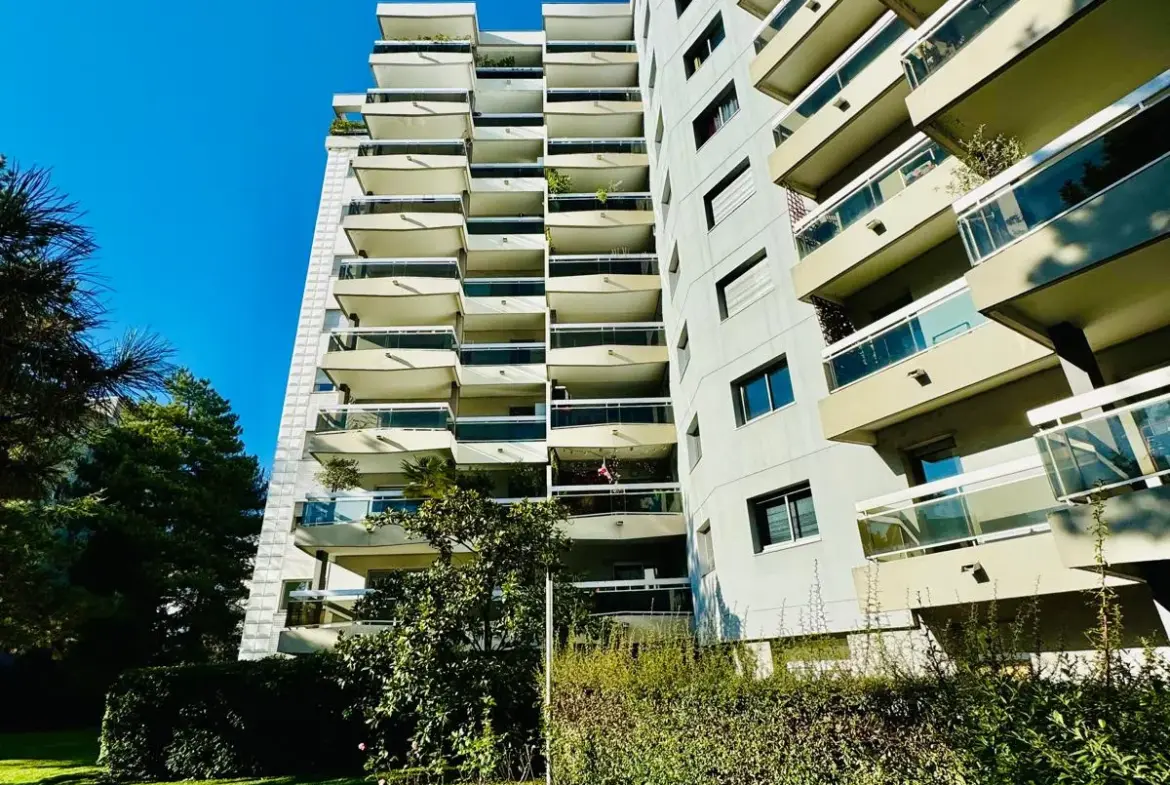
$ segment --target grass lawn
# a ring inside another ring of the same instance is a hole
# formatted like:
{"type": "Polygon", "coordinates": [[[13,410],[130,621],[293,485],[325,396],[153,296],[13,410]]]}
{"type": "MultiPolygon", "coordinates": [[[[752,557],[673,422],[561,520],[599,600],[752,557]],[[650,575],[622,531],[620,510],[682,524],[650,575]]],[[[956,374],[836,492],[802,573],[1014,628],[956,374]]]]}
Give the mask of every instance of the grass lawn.
{"type": "MultiPolygon", "coordinates": [[[[98,753],[97,730],[46,733],[0,734],[0,785],[107,785],[103,770],[96,764],[98,753]]],[[[184,781],[183,785],[306,785],[373,785],[371,778],[363,776],[354,778],[324,779],[281,777],[251,779],[184,781]]],[[[399,782],[410,782],[417,779],[404,772],[405,776],[391,780],[399,782]]]]}

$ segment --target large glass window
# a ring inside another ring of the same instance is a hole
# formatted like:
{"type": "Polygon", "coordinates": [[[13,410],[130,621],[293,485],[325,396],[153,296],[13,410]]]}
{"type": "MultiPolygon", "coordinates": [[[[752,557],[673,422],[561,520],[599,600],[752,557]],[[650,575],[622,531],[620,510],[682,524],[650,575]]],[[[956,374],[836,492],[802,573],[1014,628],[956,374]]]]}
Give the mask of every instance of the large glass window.
{"type": "Polygon", "coordinates": [[[742,425],[758,417],[794,402],[794,396],[789,369],[786,358],[781,358],[754,372],[734,383],[733,387],[736,395],[736,412],[738,424],[742,425]]]}
{"type": "Polygon", "coordinates": [[[730,84],[721,92],[703,112],[698,115],[693,122],[693,129],[696,148],[700,148],[740,111],[734,84],[730,84]]]}
{"type": "Polygon", "coordinates": [[[819,530],[810,486],[807,482],[796,486],[761,497],[749,501],[749,509],[756,533],[756,553],[772,547],[819,536],[819,530]]]}
{"type": "Polygon", "coordinates": [[[725,38],[725,32],[721,14],[716,15],[695,41],[686,51],[683,56],[685,73],[688,79],[696,72],[725,38]]]}

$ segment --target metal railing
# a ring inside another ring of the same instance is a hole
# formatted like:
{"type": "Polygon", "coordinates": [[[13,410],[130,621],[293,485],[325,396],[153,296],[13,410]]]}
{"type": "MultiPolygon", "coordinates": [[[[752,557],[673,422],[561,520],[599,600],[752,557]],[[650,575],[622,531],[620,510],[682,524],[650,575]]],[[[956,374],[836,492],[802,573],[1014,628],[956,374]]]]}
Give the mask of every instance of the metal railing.
{"type": "Polygon", "coordinates": [[[960,279],[874,323],[826,349],[823,358],[830,389],[836,389],[852,383],[955,337],[966,333],[988,320],[976,309],[965,279],[960,279]]]}
{"type": "Polygon", "coordinates": [[[914,554],[918,552],[1040,532],[1048,529],[1048,513],[1067,506],[1053,496],[1039,455],[909,488],[903,492],[857,503],[858,524],[865,554],[869,558],[884,558],[914,554]]]}
{"type": "Polygon", "coordinates": [[[544,165],[540,163],[496,163],[492,164],[471,164],[470,169],[471,178],[544,178],[544,165]]]}
{"type": "Polygon", "coordinates": [[[951,154],[934,141],[920,134],[894,152],[892,162],[888,157],[863,176],[863,180],[826,204],[821,206],[793,229],[800,258],[805,257],[866,216],[879,206],[892,198],[942,163],[951,154]]]}
{"type": "Polygon", "coordinates": [[[494,442],[545,441],[547,434],[547,421],[545,415],[526,416],[470,417],[460,417],[455,422],[454,429],[456,440],[464,442],[494,442]]]}
{"type": "Polygon", "coordinates": [[[466,156],[468,152],[466,143],[461,140],[380,140],[361,144],[358,149],[357,156],[406,155],[445,155],[466,156]]]}
{"type": "Polygon", "coordinates": [[[811,117],[827,105],[868,66],[894,45],[910,27],[892,12],[887,12],[887,16],[880,21],[856,43],[829,69],[800,94],[779,116],[773,126],[774,143],[778,145],[785,141],[811,117]]]}
{"type": "Polygon", "coordinates": [[[389,328],[375,327],[373,328],[343,328],[331,332],[328,347],[329,352],[357,351],[371,349],[400,349],[451,350],[456,348],[457,340],[453,327],[415,327],[389,328]]]}
{"type": "Polygon", "coordinates": [[[623,485],[561,486],[552,488],[552,496],[564,505],[571,517],[582,517],[617,514],[683,514],[683,502],[681,492],[677,484],[664,485],[648,484],[623,485]]]}
{"type": "Polygon", "coordinates": [[[550,329],[551,349],[595,346],[666,346],[666,339],[663,325],[659,323],[614,323],[606,324],[553,325],[550,329]]]}
{"type": "Polygon", "coordinates": [[[411,430],[447,430],[452,426],[451,410],[447,404],[397,404],[393,405],[355,405],[324,408],[318,412],[315,433],[340,432],[344,431],[393,428],[411,430]]]}
{"type": "Polygon", "coordinates": [[[399,493],[384,493],[365,495],[342,495],[323,498],[307,498],[302,505],[302,510],[298,525],[304,527],[332,525],[360,522],[371,516],[393,510],[415,512],[422,503],[422,499],[407,499],[399,493]]]}
{"type": "Polygon", "coordinates": [[[545,364],[546,350],[544,343],[473,343],[463,344],[460,349],[460,360],[463,365],[473,365],[484,366],[545,364]]]}
{"type": "Polygon", "coordinates": [[[951,0],[949,9],[945,7],[939,9],[918,31],[916,38],[901,59],[904,72],[912,89],[916,88],[1015,4],[1018,0],[951,0]]]}
{"type": "Polygon", "coordinates": [[[544,217],[533,217],[470,217],[465,220],[468,235],[530,234],[544,234],[544,217]]]}
{"type": "Polygon", "coordinates": [[[634,88],[595,88],[591,89],[569,88],[549,88],[546,92],[546,103],[553,103],[587,101],[611,101],[640,102],[642,98],[640,89],[634,88]]]}
{"type": "Polygon", "coordinates": [[[640,193],[609,193],[603,201],[595,194],[562,194],[550,195],[548,201],[548,213],[555,213],[589,211],[653,211],[653,203],[650,193],[638,192],[640,193]]]}
{"type": "Polygon", "coordinates": [[[369,278],[408,277],[459,279],[460,271],[457,259],[402,258],[404,259],[366,259],[343,262],[339,267],[338,278],[344,280],[365,279],[369,278]]]}
{"type": "Polygon", "coordinates": [[[657,254],[626,254],[600,255],[586,254],[584,255],[568,255],[550,256],[549,261],[549,277],[561,277],[606,274],[641,275],[657,275],[659,271],[657,254]]]}
{"type": "Polygon", "coordinates": [[[674,422],[672,405],[669,398],[648,398],[644,399],[606,400],[561,400],[552,402],[550,425],[553,429],[614,424],[669,424],[674,422]]]}
{"type": "Polygon", "coordinates": [[[367,89],[366,96],[366,103],[394,103],[407,102],[414,103],[418,102],[439,103],[462,103],[471,104],[471,92],[467,90],[458,88],[435,88],[423,90],[413,89],[381,88],[367,89]]]}
{"type": "Polygon", "coordinates": [[[573,586],[590,592],[594,613],[600,615],[688,616],[693,613],[693,599],[688,578],[657,578],[653,579],[575,582],[573,586]]]}
{"type": "Polygon", "coordinates": [[[473,50],[470,40],[435,41],[423,40],[379,40],[374,43],[373,54],[380,54],[426,52],[464,53],[470,54],[473,50]]]}
{"type": "Polygon", "coordinates": [[[608,153],[613,154],[624,153],[643,154],[647,153],[647,145],[644,138],[633,139],[627,138],[614,138],[612,139],[561,139],[548,141],[548,155],[591,154],[601,154],[608,153]]]}
{"type": "Polygon", "coordinates": [[[1159,167],[1160,177],[1170,186],[1170,135],[1165,132],[1170,123],[1170,75],[1164,74],[1129,96],[1125,101],[1098,114],[1053,143],[956,204],[959,229],[972,264],[980,262],[1063,215],[1149,169],[1159,167]]]}
{"type": "Polygon", "coordinates": [[[348,205],[346,214],[351,216],[360,215],[415,213],[463,214],[463,204],[461,196],[451,196],[384,196],[364,197],[352,200],[348,205]]]}
{"type": "Polygon", "coordinates": [[[759,27],[753,39],[754,53],[759,54],[775,36],[806,4],[803,0],[781,0],[772,10],[759,27]]]}
{"type": "Polygon", "coordinates": [[[525,277],[523,278],[472,278],[464,279],[463,289],[466,296],[472,297],[540,296],[545,294],[545,278],[525,277]]]}

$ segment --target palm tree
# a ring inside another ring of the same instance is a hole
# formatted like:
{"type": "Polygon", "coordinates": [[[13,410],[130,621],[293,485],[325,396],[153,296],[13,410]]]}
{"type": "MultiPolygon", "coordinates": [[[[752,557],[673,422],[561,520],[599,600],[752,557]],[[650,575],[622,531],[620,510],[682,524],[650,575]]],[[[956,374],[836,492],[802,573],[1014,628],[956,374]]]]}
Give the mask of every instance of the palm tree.
{"type": "Polygon", "coordinates": [[[414,461],[408,461],[403,464],[403,473],[407,481],[403,494],[408,498],[441,498],[454,490],[457,486],[458,471],[453,461],[436,456],[423,456],[414,461]]]}

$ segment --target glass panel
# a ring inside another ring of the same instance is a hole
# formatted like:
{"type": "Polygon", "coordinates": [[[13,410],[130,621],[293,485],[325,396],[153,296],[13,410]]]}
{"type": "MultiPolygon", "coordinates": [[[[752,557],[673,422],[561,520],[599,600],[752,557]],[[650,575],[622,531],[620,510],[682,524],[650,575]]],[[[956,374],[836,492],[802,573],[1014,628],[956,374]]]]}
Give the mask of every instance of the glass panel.
{"type": "Polygon", "coordinates": [[[545,348],[543,344],[536,344],[530,347],[520,346],[490,346],[478,347],[474,345],[464,345],[460,351],[460,360],[465,365],[510,365],[543,364],[545,360],[545,348]]]}
{"type": "Polygon", "coordinates": [[[471,44],[468,40],[461,41],[381,41],[375,42],[373,51],[375,54],[425,52],[431,51],[465,53],[471,53],[471,44]]]}
{"type": "Polygon", "coordinates": [[[788,499],[791,512],[797,527],[797,537],[802,538],[816,536],[820,533],[816,517],[811,490],[806,490],[789,495],[788,499]]]}
{"type": "Polygon", "coordinates": [[[454,155],[466,155],[466,144],[461,141],[426,141],[412,140],[390,141],[386,140],[364,143],[358,147],[358,156],[402,155],[413,154],[454,155]]]}
{"type": "Polygon", "coordinates": [[[477,164],[469,166],[471,178],[544,178],[544,166],[540,164],[509,164],[505,165],[491,164],[477,164]]]}
{"type": "Polygon", "coordinates": [[[384,409],[324,410],[319,412],[316,427],[317,433],[349,430],[387,428],[423,429],[447,429],[449,419],[449,411],[445,408],[437,409],[384,409]]]}
{"type": "Polygon", "coordinates": [[[647,143],[642,139],[606,139],[604,140],[548,140],[548,155],[559,155],[589,153],[647,153],[647,143]]]}
{"type": "Polygon", "coordinates": [[[469,103],[469,95],[466,91],[450,92],[437,92],[423,91],[398,90],[385,92],[369,91],[366,96],[366,103],[426,102],[451,103],[469,103]]]}
{"type": "Polygon", "coordinates": [[[1014,4],[1018,0],[973,0],[954,13],[934,31],[903,56],[903,67],[911,85],[916,88],[931,74],[937,70],[1014,4]]]}
{"type": "Polygon", "coordinates": [[[543,441],[546,437],[546,422],[544,417],[532,418],[478,420],[458,420],[455,424],[455,435],[457,440],[472,442],[526,441],[543,441]]]}
{"type": "Polygon", "coordinates": [[[574,89],[550,89],[547,93],[546,98],[548,103],[587,101],[629,101],[634,102],[641,101],[640,91],[636,89],[620,88],[612,89],[595,89],[591,90],[585,89],[580,90],[574,89]]]}
{"type": "Polygon", "coordinates": [[[931,306],[909,318],[829,358],[826,362],[830,378],[830,386],[834,389],[858,380],[927,349],[941,342],[964,333],[985,322],[986,318],[976,310],[969,291],[965,290],[955,296],[931,306]]]}
{"type": "Polygon", "coordinates": [[[585,404],[578,406],[556,406],[552,409],[551,424],[552,428],[624,423],[661,424],[674,422],[671,404],[648,404],[609,405],[585,404]]]}
{"type": "Polygon", "coordinates": [[[608,345],[639,346],[656,346],[665,345],[665,336],[663,328],[659,327],[642,328],[638,327],[600,327],[588,329],[556,330],[551,331],[552,348],[566,348],[608,345]]]}
{"type": "Polygon", "coordinates": [[[607,195],[606,199],[602,201],[592,194],[581,195],[577,194],[550,197],[547,210],[551,213],[585,211],[619,210],[641,210],[650,211],[654,208],[652,200],[647,194],[627,195],[616,193],[607,195]]]}
{"type": "Polygon", "coordinates": [[[330,336],[329,351],[352,351],[374,349],[404,349],[447,350],[455,348],[455,337],[453,332],[397,332],[335,332],[330,336]]]}
{"type": "Polygon", "coordinates": [[[760,513],[763,520],[762,545],[770,545],[788,542],[793,539],[788,512],[788,505],[782,497],[761,508],[760,513]]]}
{"type": "Polygon", "coordinates": [[[596,591],[592,597],[593,612],[597,614],[646,614],[689,613],[693,611],[691,590],[687,587],[629,591],[596,591]]]}
{"type": "Polygon", "coordinates": [[[768,380],[773,410],[793,402],[794,398],[789,367],[786,363],[768,372],[768,380]]]}
{"type": "Polygon", "coordinates": [[[503,127],[544,126],[544,115],[540,113],[473,113],[473,125],[481,127],[503,127]]]}
{"type": "Polygon", "coordinates": [[[623,52],[632,53],[636,52],[636,44],[632,41],[606,41],[584,42],[570,41],[572,42],[547,42],[545,51],[550,54],[565,53],[596,52],[623,52]]]}
{"type": "Polygon", "coordinates": [[[806,4],[801,0],[781,0],[780,4],[772,13],[767,25],[754,40],[754,51],[759,54],[775,36],[798,12],[806,4]]]}
{"type": "Polygon", "coordinates": [[[477,217],[467,219],[466,226],[468,234],[481,235],[504,234],[541,234],[545,231],[543,218],[491,218],[477,217]]]}
{"type": "Polygon", "coordinates": [[[619,513],[638,513],[657,514],[682,512],[682,501],[680,492],[672,490],[663,491],[621,492],[590,494],[573,494],[556,497],[566,508],[571,516],[583,516],[619,513]]]}
{"type": "Polygon", "coordinates": [[[539,296],[545,293],[545,280],[516,280],[500,279],[496,280],[486,279],[466,279],[463,286],[464,292],[467,296],[474,297],[529,296],[539,296]]]}
{"type": "Polygon", "coordinates": [[[462,213],[463,207],[461,198],[440,199],[423,197],[381,199],[374,197],[349,202],[347,215],[395,214],[406,213],[462,213]]]}
{"type": "Polygon", "coordinates": [[[1095,139],[1051,162],[1047,162],[1031,176],[1000,193],[989,203],[959,217],[959,223],[968,244],[968,251],[976,262],[1125,178],[1170,151],[1170,135],[1164,131],[1170,122],[1170,100],[1162,100],[1095,139]]]}
{"type": "Polygon", "coordinates": [[[458,264],[453,260],[447,262],[433,261],[397,260],[393,261],[361,262],[346,262],[339,267],[339,279],[354,279],[399,277],[459,278],[458,264]]]}
{"type": "Polygon", "coordinates": [[[576,276],[600,274],[657,275],[658,271],[657,259],[653,256],[625,258],[615,257],[584,259],[550,259],[549,266],[550,277],[576,276]]]}
{"type": "Polygon", "coordinates": [[[745,420],[749,421],[771,410],[768,392],[768,382],[766,377],[762,375],[741,384],[741,390],[745,420]]]}

